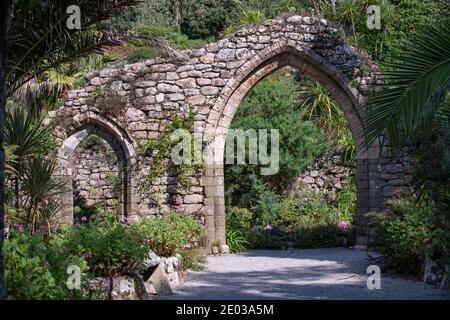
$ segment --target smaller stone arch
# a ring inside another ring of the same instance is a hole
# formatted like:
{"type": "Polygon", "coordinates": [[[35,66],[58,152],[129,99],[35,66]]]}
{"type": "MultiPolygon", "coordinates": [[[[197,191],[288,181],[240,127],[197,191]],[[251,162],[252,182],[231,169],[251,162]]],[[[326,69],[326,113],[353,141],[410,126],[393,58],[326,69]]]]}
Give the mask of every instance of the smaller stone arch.
{"type": "Polygon", "coordinates": [[[76,149],[83,140],[89,136],[94,134],[105,140],[113,150],[117,158],[119,166],[119,175],[121,183],[121,190],[119,198],[119,215],[124,216],[129,216],[136,213],[136,206],[133,195],[133,191],[135,186],[133,171],[135,164],[135,151],[133,146],[133,142],[127,133],[122,130],[112,122],[95,115],[86,118],[70,131],[64,134],[61,145],[57,153],[57,159],[58,169],[57,176],[66,183],[67,190],[62,194],[60,199],[62,207],[61,222],[69,224],[73,222],[73,193],[72,186],[73,158],[76,149]]]}

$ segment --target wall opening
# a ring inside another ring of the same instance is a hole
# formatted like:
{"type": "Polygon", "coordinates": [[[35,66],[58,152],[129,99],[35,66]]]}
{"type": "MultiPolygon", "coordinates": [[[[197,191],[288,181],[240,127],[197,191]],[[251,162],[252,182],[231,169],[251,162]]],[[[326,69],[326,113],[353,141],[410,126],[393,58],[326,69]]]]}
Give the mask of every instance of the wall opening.
{"type": "MultiPolygon", "coordinates": [[[[261,168],[268,164],[248,164],[251,156],[250,143],[246,139],[245,164],[238,164],[235,156],[233,165],[226,162],[227,154],[224,160],[224,182],[226,213],[226,235],[232,251],[239,250],[239,245],[235,245],[236,241],[232,241],[238,232],[249,242],[248,246],[256,248],[282,248],[291,246],[302,248],[324,246],[355,245],[355,235],[352,228],[355,224],[356,212],[355,174],[356,168],[356,149],[349,126],[341,107],[332,97],[325,87],[297,69],[290,67],[284,67],[268,75],[252,87],[240,104],[230,125],[230,130],[264,130],[277,129],[279,137],[279,148],[278,171],[272,175],[263,175],[261,168]],[[328,236],[320,241],[314,238],[313,233],[320,232],[328,236]]],[[[230,139],[234,139],[235,131],[228,131],[225,151],[229,148],[230,139]]],[[[246,134],[245,139],[249,138],[251,134],[246,134]]],[[[237,151],[235,138],[235,155],[237,151]]]]}
{"type": "Polygon", "coordinates": [[[73,204],[75,213],[79,212],[86,208],[93,206],[97,206],[106,211],[118,211],[123,187],[123,172],[119,165],[119,160],[113,149],[106,140],[97,135],[93,134],[84,139],[75,150],[72,161],[72,184],[74,196],[73,204]]]}
{"type": "Polygon", "coordinates": [[[77,130],[69,135],[64,142],[59,154],[59,160],[62,178],[66,181],[68,191],[63,195],[62,200],[64,207],[64,220],[67,224],[74,219],[79,219],[87,209],[95,205],[106,211],[116,212],[118,216],[128,216],[131,212],[132,205],[131,182],[131,162],[134,156],[134,151],[131,143],[122,136],[117,136],[114,131],[103,125],[95,123],[90,123],[82,126],[77,130]]]}
{"type": "MultiPolygon", "coordinates": [[[[349,80],[338,70],[309,49],[286,46],[272,50],[268,49],[257,57],[256,61],[244,65],[215,107],[218,114],[210,115],[205,131],[209,134],[222,135],[227,134],[235,114],[244,98],[255,85],[267,76],[284,67],[294,67],[323,86],[330,95],[339,105],[349,126],[356,148],[355,152],[356,166],[356,217],[355,221],[356,227],[356,244],[364,246],[367,242],[367,221],[364,214],[377,206],[380,201],[380,192],[378,186],[369,184],[369,165],[376,160],[377,155],[362,146],[362,132],[363,128],[361,118],[364,106],[364,99],[352,86],[349,80]]],[[[225,214],[224,163],[216,161],[208,167],[207,174],[213,181],[205,187],[206,195],[212,197],[210,201],[214,203],[209,212],[214,214],[214,226],[207,231],[211,240],[225,243],[226,239],[225,230],[225,214]]],[[[224,152],[225,146],[219,147],[220,152],[224,152]]],[[[216,158],[223,158],[223,155],[216,158]]]]}

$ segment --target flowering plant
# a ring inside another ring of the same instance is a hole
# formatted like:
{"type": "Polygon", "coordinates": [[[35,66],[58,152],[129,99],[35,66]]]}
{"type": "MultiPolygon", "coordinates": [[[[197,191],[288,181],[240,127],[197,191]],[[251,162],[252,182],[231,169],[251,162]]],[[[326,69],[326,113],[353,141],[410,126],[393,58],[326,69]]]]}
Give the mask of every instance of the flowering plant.
{"type": "Polygon", "coordinates": [[[351,228],[351,224],[349,222],[342,220],[337,223],[337,227],[342,230],[346,230],[351,228]]]}

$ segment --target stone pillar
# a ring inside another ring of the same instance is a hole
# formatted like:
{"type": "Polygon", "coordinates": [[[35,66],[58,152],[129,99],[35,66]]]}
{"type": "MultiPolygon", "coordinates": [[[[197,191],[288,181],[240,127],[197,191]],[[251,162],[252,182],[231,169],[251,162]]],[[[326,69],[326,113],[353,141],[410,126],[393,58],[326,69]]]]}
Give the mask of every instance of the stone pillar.
{"type": "Polygon", "coordinates": [[[216,238],[215,212],[215,197],[217,188],[216,183],[214,179],[214,169],[212,165],[209,164],[200,180],[201,184],[204,188],[205,195],[204,202],[205,214],[206,212],[205,220],[207,236],[208,246],[215,242],[216,238]]]}
{"type": "Polygon", "coordinates": [[[72,183],[72,179],[71,175],[59,176],[59,178],[66,183],[65,184],[66,189],[60,196],[60,204],[62,208],[59,214],[59,222],[66,225],[69,224],[73,224],[73,217],[74,213],[73,208],[73,196],[72,183]]]}

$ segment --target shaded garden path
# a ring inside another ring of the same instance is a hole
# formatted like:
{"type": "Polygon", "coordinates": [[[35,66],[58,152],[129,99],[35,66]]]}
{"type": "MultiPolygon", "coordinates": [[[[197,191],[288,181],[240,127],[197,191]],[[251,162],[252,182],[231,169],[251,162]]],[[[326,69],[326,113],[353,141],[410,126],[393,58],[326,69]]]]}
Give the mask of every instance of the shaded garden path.
{"type": "Polygon", "coordinates": [[[365,251],[347,249],[343,248],[333,248],[329,249],[293,250],[280,251],[276,250],[251,250],[243,254],[223,256],[208,256],[206,267],[203,271],[190,273],[187,277],[184,285],[176,291],[174,296],[168,297],[170,299],[450,299],[450,292],[446,292],[418,281],[382,274],[380,290],[368,290],[366,286],[367,276],[365,272],[367,265],[365,251]]]}

